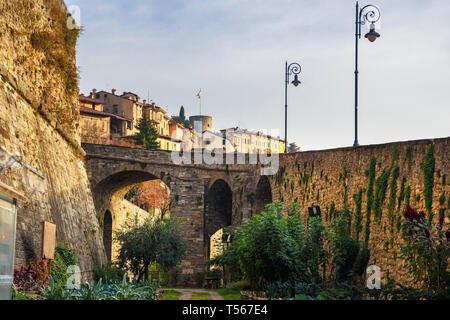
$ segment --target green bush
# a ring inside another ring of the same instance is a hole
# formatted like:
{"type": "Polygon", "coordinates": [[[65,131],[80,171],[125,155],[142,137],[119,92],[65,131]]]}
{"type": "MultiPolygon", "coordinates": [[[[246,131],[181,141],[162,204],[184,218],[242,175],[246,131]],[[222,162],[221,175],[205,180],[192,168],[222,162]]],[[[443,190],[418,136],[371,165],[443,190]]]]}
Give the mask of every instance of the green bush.
{"type": "Polygon", "coordinates": [[[237,229],[232,246],[221,255],[209,261],[207,265],[234,266],[238,264],[244,279],[248,281],[253,289],[264,290],[273,287],[274,283],[284,284],[288,282],[299,282],[321,284],[346,281],[355,282],[363,269],[365,271],[369,256],[369,251],[363,249],[360,254],[359,242],[352,237],[350,225],[351,213],[347,208],[342,211],[336,211],[331,220],[330,226],[325,226],[321,217],[302,218],[299,205],[294,203],[287,210],[280,200],[266,206],[265,211],[249,219],[243,227],[237,229]]]}
{"type": "Polygon", "coordinates": [[[254,288],[263,289],[266,282],[282,282],[292,279],[309,279],[305,263],[300,258],[300,252],[298,244],[291,233],[293,229],[288,226],[287,220],[283,218],[284,208],[281,202],[277,202],[266,207],[267,211],[253,217],[247,221],[245,226],[237,229],[234,245],[241,269],[244,275],[244,278],[248,280],[254,288]]]}
{"type": "Polygon", "coordinates": [[[250,283],[246,280],[243,279],[235,282],[233,282],[231,283],[226,286],[227,289],[236,290],[247,291],[252,289],[250,283]]]}
{"type": "Polygon", "coordinates": [[[53,279],[53,281],[59,285],[65,285],[70,275],[67,272],[67,268],[72,265],[76,265],[76,258],[74,254],[71,250],[64,246],[58,245],[55,249],[54,259],[51,266],[51,272],[50,274],[53,279]]]}
{"type": "Polygon", "coordinates": [[[121,230],[115,234],[115,238],[120,246],[118,258],[118,267],[123,270],[130,271],[138,281],[149,279],[149,268],[151,264],[157,263],[165,272],[179,264],[186,254],[187,245],[180,228],[180,224],[174,220],[162,218],[159,218],[154,221],[148,219],[141,223],[134,223],[129,221],[121,230]]]}
{"type": "Polygon", "coordinates": [[[121,280],[125,274],[125,272],[112,263],[108,263],[107,265],[101,266],[95,266],[93,270],[93,273],[94,281],[97,282],[101,279],[105,281],[114,280],[121,280]]]}

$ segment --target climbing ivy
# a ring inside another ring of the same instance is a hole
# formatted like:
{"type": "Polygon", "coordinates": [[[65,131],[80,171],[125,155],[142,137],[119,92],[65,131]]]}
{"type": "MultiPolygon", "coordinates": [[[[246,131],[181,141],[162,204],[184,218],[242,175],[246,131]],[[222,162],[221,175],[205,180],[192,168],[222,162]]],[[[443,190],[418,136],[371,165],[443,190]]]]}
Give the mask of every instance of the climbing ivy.
{"type": "Polygon", "coordinates": [[[411,186],[408,185],[405,189],[405,204],[408,205],[410,204],[411,187],[411,186]]]}
{"type": "Polygon", "coordinates": [[[397,188],[397,180],[400,174],[400,169],[397,165],[393,170],[389,188],[390,186],[390,193],[388,207],[388,218],[390,223],[391,231],[393,231],[393,225],[395,217],[394,211],[395,209],[396,198],[397,188]]]}
{"type": "Polygon", "coordinates": [[[356,239],[359,240],[359,235],[362,230],[362,215],[361,211],[362,199],[363,189],[361,188],[360,187],[358,193],[354,195],[355,209],[355,221],[354,226],[356,235],[356,239]]]}
{"type": "Polygon", "coordinates": [[[392,149],[392,154],[391,165],[392,167],[397,163],[399,155],[398,150],[396,146],[395,145],[392,149]]]}
{"type": "Polygon", "coordinates": [[[374,194],[373,196],[374,188],[375,177],[376,165],[376,158],[372,157],[370,163],[369,169],[366,172],[369,179],[369,182],[367,192],[367,200],[366,217],[365,232],[364,247],[368,249],[368,244],[370,233],[370,223],[371,213],[374,203],[374,194]]]}
{"type": "Polygon", "coordinates": [[[441,206],[444,205],[445,201],[445,191],[444,191],[439,198],[439,203],[441,206]]]}
{"type": "Polygon", "coordinates": [[[412,146],[407,146],[406,149],[406,157],[405,159],[407,163],[407,166],[408,170],[411,170],[412,158],[412,146]]]}
{"type": "Polygon", "coordinates": [[[424,191],[423,193],[425,201],[425,207],[428,212],[428,222],[431,223],[433,217],[432,208],[433,189],[434,185],[435,160],[432,145],[429,145],[428,150],[426,154],[424,162],[422,164],[422,168],[424,175],[424,191]]]}
{"type": "Polygon", "coordinates": [[[374,213],[377,220],[379,222],[381,221],[382,213],[382,206],[386,197],[386,193],[388,184],[388,181],[391,171],[390,167],[389,169],[384,169],[382,173],[377,179],[375,183],[375,194],[374,213]]]}
{"type": "Polygon", "coordinates": [[[400,189],[400,193],[398,199],[398,205],[397,210],[400,211],[401,205],[405,198],[405,188],[406,180],[407,182],[405,175],[402,179],[401,187],[400,189]]]}
{"type": "Polygon", "coordinates": [[[275,177],[276,184],[281,185],[282,185],[283,177],[283,176],[285,172],[286,168],[287,167],[283,166],[281,167],[280,167],[275,177]]]}
{"type": "Polygon", "coordinates": [[[329,217],[328,215],[329,220],[330,220],[334,219],[335,213],[336,212],[335,207],[335,202],[333,201],[330,206],[329,217]]]}

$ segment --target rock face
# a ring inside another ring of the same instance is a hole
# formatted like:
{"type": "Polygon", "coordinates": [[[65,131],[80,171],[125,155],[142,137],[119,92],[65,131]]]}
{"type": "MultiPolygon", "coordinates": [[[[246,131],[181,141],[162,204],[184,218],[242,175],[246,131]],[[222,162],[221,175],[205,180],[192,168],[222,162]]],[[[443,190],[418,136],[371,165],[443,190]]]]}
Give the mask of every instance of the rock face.
{"type": "Polygon", "coordinates": [[[280,159],[280,169],[277,175],[270,178],[274,200],[283,200],[287,204],[297,201],[305,210],[312,205],[320,205],[323,219],[328,223],[335,211],[343,209],[345,205],[352,211],[352,229],[355,233],[357,203],[361,203],[362,229],[358,235],[361,242],[364,238],[367,208],[367,192],[369,188],[369,168],[372,160],[375,164],[375,172],[373,190],[375,201],[371,212],[369,246],[371,253],[369,264],[375,264],[381,267],[383,282],[389,276],[405,284],[414,284],[408,275],[404,261],[395,256],[402,238],[396,224],[405,210],[408,194],[410,205],[414,208],[427,212],[425,190],[425,179],[422,164],[431,145],[435,162],[435,171],[431,178],[433,184],[431,201],[434,224],[438,222],[439,212],[445,210],[445,222],[449,223],[449,158],[450,138],[411,141],[369,146],[297,153],[282,155],[280,159]],[[361,201],[357,200],[360,191],[361,201]]]}
{"type": "MultiPolygon", "coordinates": [[[[85,280],[90,279],[94,264],[102,264],[106,262],[104,249],[90,189],[82,157],[84,153],[80,146],[77,79],[75,61],[75,47],[78,31],[67,29],[67,12],[61,1],[51,0],[26,1],[22,0],[5,0],[0,3],[0,111],[0,144],[10,152],[21,156],[23,161],[43,174],[46,179],[40,184],[39,189],[29,201],[18,203],[15,267],[21,266],[40,256],[42,220],[50,221],[57,225],[57,243],[65,245],[74,250],[85,280]]],[[[28,196],[41,180],[35,175],[19,166],[0,173],[0,181],[28,196]]]]}

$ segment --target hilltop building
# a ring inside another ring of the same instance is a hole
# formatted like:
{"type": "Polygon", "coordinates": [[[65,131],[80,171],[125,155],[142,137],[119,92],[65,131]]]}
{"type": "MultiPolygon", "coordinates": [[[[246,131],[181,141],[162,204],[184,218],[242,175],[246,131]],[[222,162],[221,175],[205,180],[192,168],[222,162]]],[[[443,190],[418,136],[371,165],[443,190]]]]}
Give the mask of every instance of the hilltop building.
{"type": "Polygon", "coordinates": [[[241,128],[237,126],[237,127],[226,129],[221,130],[221,134],[228,139],[231,140],[236,152],[241,153],[265,153],[267,154],[284,153],[285,146],[285,142],[278,137],[274,137],[270,135],[265,134],[259,131],[253,131],[241,128]]]}

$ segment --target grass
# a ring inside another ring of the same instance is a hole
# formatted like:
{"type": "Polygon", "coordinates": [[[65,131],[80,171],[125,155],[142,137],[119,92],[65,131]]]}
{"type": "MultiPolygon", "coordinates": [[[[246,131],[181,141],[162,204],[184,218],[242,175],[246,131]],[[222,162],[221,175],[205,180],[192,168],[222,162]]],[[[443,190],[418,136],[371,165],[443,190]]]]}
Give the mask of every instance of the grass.
{"type": "Polygon", "coordinates": [[[207,293],[201,293],[193,292],[190,300],[213,300],[211,295],[207,293]]]}
{"type": "MultiPolygon", "coordinates": [[[[223,288],[219,289],[207,290],[212,291],[217,293],[221,295],[224,300],[241,300],[240,289],[232,289],[223,288]]],[[[173,290],[174,288],[161,288],[166,291],[162,295],[160,300],[179,300],[181,293],[177,291],[173,290]]],[[[197,293],[193,292],[191,300],[212,300],[211,294],[206,293],[197,293]]],[[[196,289],[194,288],[179,288],[187,290],[191,289],[196,289]]]]}
{"type": "Polygon", "coordinates": [[[181,293],[177,291],[168,289],[169,290],[165,290],[160,299],[161,300],[179,300],[181,293]]]}
{"type": "Polygon", "coordinates": [[[231,289],[221,288],[223,289],[218,289],[212,290],[218,293],[222,296],[224,300],[241,300],[240,291],[239,289],[231,289]]]}

